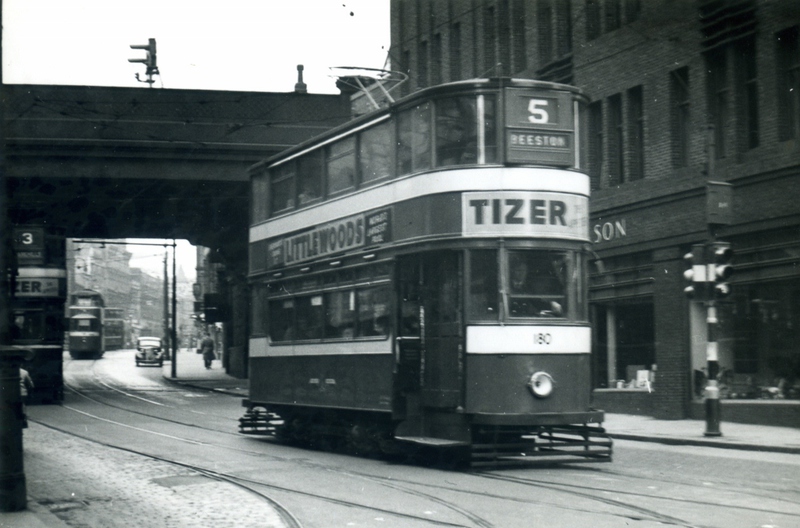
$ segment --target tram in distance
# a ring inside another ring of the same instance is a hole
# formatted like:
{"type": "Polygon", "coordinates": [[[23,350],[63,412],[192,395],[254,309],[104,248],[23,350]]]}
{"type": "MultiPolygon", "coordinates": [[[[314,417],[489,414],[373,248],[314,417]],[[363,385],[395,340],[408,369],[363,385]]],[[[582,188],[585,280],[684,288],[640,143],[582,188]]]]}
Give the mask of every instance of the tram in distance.
{"type": "Polygon", "coordinates": [[[87,289],[75,292],[70,295],[68,311],[69,324],[68,335],[68,344],[70,356],[76,359],[83,359],[87,358],[98,359],[102,357],[105,351],[104,344],[104,301],[101,293],[93,290],[87,289]]]}
{"type": "Polygon", "coordinates": [[[251,283],[250,392],[240,424],[241,433],[268,434],[302,444],[342,442],[359,450],[392,450],[402,446],[432,446],[468,456],[472,466],[514,463],[538,457],[563,456],[610,461],[613,443],[602,427],[604,413],[590,406],[590,328],[588,319],[589,179],[585,172],[585,97],[574,87],[522,79],[496,78],[456,82],[424,89],[251,167],[252,219],[249,235],[249,278],[251,283]]]}
{"type": "Polygon", "coordinates": [[[103,326],[104,340],[104,351],[120,350],[125,348],[127,330],[125,316],[125,310],[122,308],[116,308],[108,307],[104,309],[104,322],[103,326]]]}

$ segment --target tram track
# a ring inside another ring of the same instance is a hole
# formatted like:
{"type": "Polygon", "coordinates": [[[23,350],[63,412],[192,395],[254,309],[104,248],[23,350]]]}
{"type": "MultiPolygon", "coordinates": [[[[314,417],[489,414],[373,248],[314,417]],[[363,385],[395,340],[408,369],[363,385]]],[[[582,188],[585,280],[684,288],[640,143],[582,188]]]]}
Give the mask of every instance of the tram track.
{"type": "MultiPolygon", "coordinates": [[[[722,501],[712,501],[642,492],[639,485],[623,489],[593,486],[579,483],[563,483],[490,471],[470,471],[463,474],[478,478],[562,494],[586,501],[583,505],[575,501],[564,503],[555,499],[543,499],[543,494],[515,493],[513,487],[509,492],[501,493],[471,491],[463,487],[421,482],[415,480],[383,477],[372,474],[330,467],[307,459],[298,461],[252,449],[245,449],[217,442],[198,442],[195,434],[192,440],[178,435],[177,439],[215,448],[230,450],[283,462],[301,464],[309,469],[329,471],[351,478],[365,479],[375,484],[430,501],[453,512],[464,519],[466,523],[450,523],[403,512],[273,483],[218,471],[196,465],[179,462],[122,447],[104,444],[197,471],[253,490],[268,497],[266,490],[319,500],[346,508],[371,511],[378,514],[443,526],[466,526],[480,528],[492,528],[494,524],[480,515],[460,506],[460,502],[442,499],[442,492],[485,497],[507,502],[567,509],[571,511],[620,517],[629,520],[655,522],[667,525],[691,528],[703,526],[683,518],[665,513],[662,509],[641,505],[646,501],[666,501],[671,504],[667,511],[685,511],[686,507],[701,508],[726,508],[749,513],[786,516],[800,521],[800,516],[781,510],[722,501]],[[592,502],[612,508],[612,510],[586,507],[592,502]]],[[[194,423],[188,423],[161,415],[128,408],[96,397],[81,389],[68,386],[69,390],[98,404],[173,424],[241,438],[239,434],[194,423]]],[[[642,476],[630,475],[612,468],[583,468],[603,476],[648,479],[642,476]]],[[[697,486],[694,482],[678,479],[674,481],[668,479],[663,482],[680,486],[697,486]]],[[[97,390],[114,390],[99,383],[97,390]]],[[[797,505],[797,501],[783,500],[786,504],[797,505]]],[[[130,391],[114,391],[127,396],[130,391]]],[[[740,493],[739,489],[731,489],[729,493],[740,493]]],[[[164,406],[154,406],[162,413],[164,406]]],[[[140,428],[144,432],[161,433],[140,428]]],[[[94,441],[78,433],[76,436],[94,441]]],[[[484,490],[491,490],[493,486],[486,486],[484,490]]]]}
{"type": "MultiPolygon", "coordinates": [[[[294,515],[279,502],[256,488],[262,488],[296,496],[301,496],[351,509],[368,511],[378,514],[434,526],[478,528],[494,528],[493,524],[477,514],[431,494],[395,485],[385,481],[373,480],[373,483],[432,502],[464,518],[467,522],[448,522],[397,510],[378,507],[361,502],[344,499],[240,476],[184,462],[96,439],[89,435],[69,430],[39,421],[32,420],[41,425],[68,435],[110,448],[119,449],[130,453],[191,470],[208,477],[230,483],[261,497],[276,509],[288,528],[303,528],[301,524],[294,515]]],[[[95,404],[173,424],[241,438],[239,434],[173,419],[157,414],[134,409],[98,398],[94,392],[111,391],[147,403],[154,403],[142,398],[136,398],[128,391],[117,390],[104,382],[93,372],[94,387],[88,391],[65,382],[65,388],[74,394],[95,404]]],[[[132,426],[117,420],[113,420],[64,404],[63,408],[88,418],[139,432],[194,445],[235,451],[240,453],[269,458],[273,460],[289,462],[287,458],[267,455],[262,451],[241,449],[227,444],[202,441],[178,435],[169,435],[150,429],[132,426]]],[[[334,470],[327,466],[303,461],[304,465],[312,469],[334,472],[347,476],[357,476],[350,472],[334,470]]],[[[164,408],[179,409],[159,402],[159,414],[164,408]]]]}

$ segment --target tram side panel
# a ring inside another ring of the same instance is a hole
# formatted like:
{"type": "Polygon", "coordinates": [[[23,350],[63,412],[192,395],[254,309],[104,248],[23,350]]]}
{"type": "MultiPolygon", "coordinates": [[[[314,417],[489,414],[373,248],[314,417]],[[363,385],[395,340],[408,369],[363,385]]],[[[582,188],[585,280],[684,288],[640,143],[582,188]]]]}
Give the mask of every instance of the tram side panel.
{"type": "Polygon", "coordinates": [[[390,412],[392,407],[392,392],[394,359],[388,350],[389,342],[351,343],[351,353],[322,352],[323,345],[290,345],[269,347],[264,339],[251,339],[250,378],[250,402],[258,405],[327,408],[390,412]],[[357,350],[371,350],[371,353],[358,353],[357,350]],[[260,347],[263,351],[263,356],[256,352],[260,347]],[[378,347],[386,350],[378,352],[378,347]]]}

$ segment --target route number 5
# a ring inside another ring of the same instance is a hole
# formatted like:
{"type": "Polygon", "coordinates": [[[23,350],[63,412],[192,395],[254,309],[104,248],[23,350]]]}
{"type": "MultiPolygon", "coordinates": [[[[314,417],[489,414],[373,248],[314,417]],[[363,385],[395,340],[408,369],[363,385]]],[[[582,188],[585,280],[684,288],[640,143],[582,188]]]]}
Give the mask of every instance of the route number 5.
{"type": "Polygon", "coordinates": [[[528,118],[529,122],[536,124],[544,124],[549,122],[549,114],[545,107],[549,104],[549,101],[540,99],[530,99],[528,106],[529,115],[528,118]]]}

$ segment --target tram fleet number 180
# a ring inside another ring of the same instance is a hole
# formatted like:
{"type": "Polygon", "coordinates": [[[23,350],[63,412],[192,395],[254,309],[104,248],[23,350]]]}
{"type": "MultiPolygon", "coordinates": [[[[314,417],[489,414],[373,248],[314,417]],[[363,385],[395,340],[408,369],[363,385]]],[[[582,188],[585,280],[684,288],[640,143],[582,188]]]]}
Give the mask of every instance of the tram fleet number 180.
{"type": "Polygon", "coordinates": [[[432,446],[467,455],[471,465],[519,463],[520,459],[559,456],[611,460],[613,444],[602,427],[603,412],[590,407],[590,329],[588,319],[587,271],[589,179],[585,172],[585,97],[574,87],[528,80],[500,78],[458,82],[427,88],[253,166],[250,171],[252,196],[249,279],[251,284],[250,393],[240,425],[241,433],[270,435],[307,445],[341,442],[359,451],[432,446]]]}

